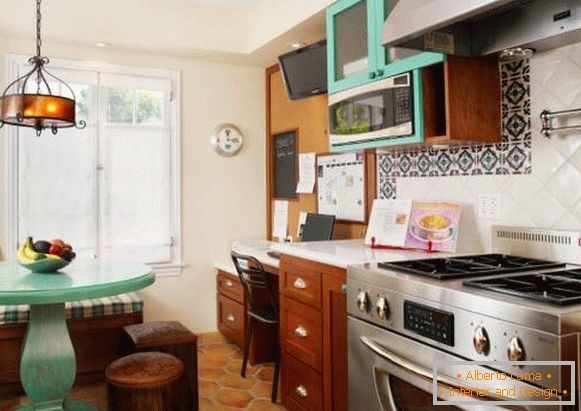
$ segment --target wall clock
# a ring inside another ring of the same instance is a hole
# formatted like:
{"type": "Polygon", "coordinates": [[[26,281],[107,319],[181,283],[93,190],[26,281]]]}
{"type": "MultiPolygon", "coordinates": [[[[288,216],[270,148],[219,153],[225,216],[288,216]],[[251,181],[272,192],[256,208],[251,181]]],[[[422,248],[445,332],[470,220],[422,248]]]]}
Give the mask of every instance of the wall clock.
{"type": "Polygon", "coordinates": [[[243,137],[242,133],[235,125],[228,123],[224,123],[219,125],[215,128],[210,140],[213,149],[219,154],[223,156],[233,156],[239,152],[243,145],[243,137]]]}

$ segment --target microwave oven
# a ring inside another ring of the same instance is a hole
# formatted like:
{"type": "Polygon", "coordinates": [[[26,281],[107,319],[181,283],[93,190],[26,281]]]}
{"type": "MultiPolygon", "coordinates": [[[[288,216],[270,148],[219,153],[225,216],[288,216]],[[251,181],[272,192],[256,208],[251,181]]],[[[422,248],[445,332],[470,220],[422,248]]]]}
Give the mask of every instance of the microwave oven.
{"type": "Polygon", "coordinates": [[[423,141],[421,107],[421,83],[419,79],[419,71],[414,70],[358,87],[333,94],[329,96],[329,123],[330,147],[331,151],[376,147],[395,143],[394,139],[398,139],[396,143],[414,143],[423,141]]]}

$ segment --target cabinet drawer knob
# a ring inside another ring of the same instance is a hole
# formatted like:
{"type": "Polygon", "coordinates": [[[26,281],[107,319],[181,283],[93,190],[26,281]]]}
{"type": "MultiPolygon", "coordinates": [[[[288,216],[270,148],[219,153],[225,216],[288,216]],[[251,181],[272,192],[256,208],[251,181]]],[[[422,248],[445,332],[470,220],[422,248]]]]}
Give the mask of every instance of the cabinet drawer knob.
{"type": "Polygon", "coordinates": [[[383,76],[385,72],[384,71],[383,69],[378,69],[377,72],[376,71],[378,77],[379,77],[383,76]]]}
{"type": "Polygon", "coordinates": [[[293,284],[294,288],[300,289],[304,289],[307,288],[306,282],[301,278],[299,277],[297,278],[296,278],[293,284]]]}
{"type": "Polygon", "coordinates": [[[225,283],[225,286],[229,288],[233,287],[234,284],[233,283],[231,280],[227,280],[225,283]]]}
{"type": "Polygon", "coordinates": [[[305,398],[308,396],[308,392],[306,387],[302,384],[300,384],[300,385],[296,387],[295,392],[299,397],[305,398]]]}
{"type": "Polygon", "coordinates": [[[376,72],[369,72],[369,79],[374,79],[376,76],[376,72]]]}
{"type": "Polygon", "coordinates": [[[294,331],[297,336],[301,338],[305,338],[308,337],[309,333],[305,327],[301,325],[300,325],[296,327],[294,331]]]}
{"type": "Polygon", "coordinates": [[[226,319],[228,322],[233,323],[235,322],[235,316],[231,314],[229,314],[226,319]]]}

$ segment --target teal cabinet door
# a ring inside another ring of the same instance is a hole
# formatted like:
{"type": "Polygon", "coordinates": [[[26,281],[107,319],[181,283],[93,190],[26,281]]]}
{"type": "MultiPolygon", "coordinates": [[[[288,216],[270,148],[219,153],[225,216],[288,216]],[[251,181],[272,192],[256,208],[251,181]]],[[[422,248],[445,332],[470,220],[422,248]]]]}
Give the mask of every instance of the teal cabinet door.
{"type": "Polygon", "coordinates": [[[339,0],[327,8],[326,13],[327,41],[327,52],[328,90],[329,94],[372,82],[376,78],[375,34],[374,0],[339,0]]]}
{"type": "Polygon", "coordinates": [[[388,15],[391,10],[389,6],[396,3],[390,0],[372,0],[373,5],[374,25],[369,27],[373,30],[374,46],[376,77],[377,79],[396,75],[408,71],[443,62],[446,58],[445,54],[430,52],[423,52],[416,50],[401,48],[390,48],[382,45],[381,37],[383,24],[387,21],[389,25],[388,15]]]}

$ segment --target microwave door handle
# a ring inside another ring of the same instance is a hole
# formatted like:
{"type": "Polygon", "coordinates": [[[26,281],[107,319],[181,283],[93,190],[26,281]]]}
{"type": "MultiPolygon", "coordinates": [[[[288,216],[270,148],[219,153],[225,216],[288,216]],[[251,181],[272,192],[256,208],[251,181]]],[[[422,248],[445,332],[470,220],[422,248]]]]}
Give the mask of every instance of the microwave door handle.
{"type": "MultiPolygon", "coordinates": [[[[359,338],[363,344],[380,357],[388,362],[422,378],[433,381],[433,374],[432,370],[427,369],[411,362],[387,350],[367,337],[363,336],[359,338]]],[[[444,376],[438,376],[436,380],[437,384],[447,386],[455,389],[466,388],[472,388],[468,386],[461,387],[453,380],[444,376]]],[[[492,395],[490,394],[479,399],[514,401],[515,399],[505,396],[492,395]]]]}

